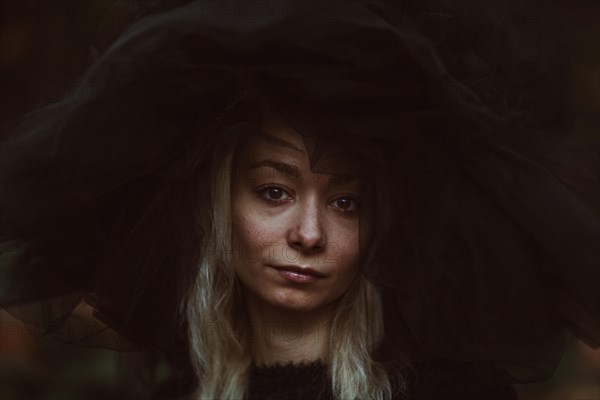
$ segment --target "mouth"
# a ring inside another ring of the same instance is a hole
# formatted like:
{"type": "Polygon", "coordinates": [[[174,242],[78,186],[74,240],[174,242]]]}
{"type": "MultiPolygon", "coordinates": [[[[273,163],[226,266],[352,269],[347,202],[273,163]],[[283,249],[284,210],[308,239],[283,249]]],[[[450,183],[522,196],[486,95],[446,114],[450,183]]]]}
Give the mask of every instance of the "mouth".
{"type": "Polygon", "coordinates": [[[303,267],[292,265],[280,266],[276,266],[268,265],[279,271],[280,275],[289,280],[294,282],[303,283],[308,283],[316,281],[323,278],[327,277],[327,275],[312,269],[308,267],[303,267]]]}

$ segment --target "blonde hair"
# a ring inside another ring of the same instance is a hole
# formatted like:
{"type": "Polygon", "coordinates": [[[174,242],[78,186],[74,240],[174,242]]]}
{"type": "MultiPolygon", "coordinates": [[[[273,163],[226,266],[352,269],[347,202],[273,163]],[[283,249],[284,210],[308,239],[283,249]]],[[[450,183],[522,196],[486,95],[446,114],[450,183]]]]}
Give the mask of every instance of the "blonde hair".
{"type": "MultiPolygon", "coordinates": [[[[197,276],[185,303],[191,361],[198,378],[198,386],[194,395],[195,399],[242,399],[246,393],[251,359],[250,337],[248,316],[236,310],[242,309],[240,285],[235,275],[232,260],[230,191],[235,144],[231,144],[215,152],[207,201],[211,206],[202,214],[200,223],[205,233],[197,276]]],[[[371,353],[383,338],[383,317],[379,290],[360,273],[338,303],[331,327],[327,361],[332,391],[336,399],[390,399],[392,394],[392,387],[384,366],[371,358],[371,353]]]]}

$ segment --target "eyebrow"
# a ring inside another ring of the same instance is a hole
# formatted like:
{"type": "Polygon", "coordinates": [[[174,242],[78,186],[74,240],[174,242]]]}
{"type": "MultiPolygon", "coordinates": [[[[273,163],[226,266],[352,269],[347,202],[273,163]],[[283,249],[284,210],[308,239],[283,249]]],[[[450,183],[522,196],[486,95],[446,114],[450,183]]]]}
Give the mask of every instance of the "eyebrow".
{"type": "MultiPolygon", "coordinates": [[[[296,166],[288,163],[267,159],[253,163],[249,166],[249,170],[250,170],[262,167],[270,167],[276,169],[287,176],[296,177],[302,176],[300,172],[296,166]]],[[[337,174],[325,173],[330,176],[327,180],[328,183],[343,183],[357,181],[360,179],[356,176],[345,174],[337,174]]]]}
{"type": "Polygon", "coordinates": [[[291,164],[276,161],[268,159],[264,159],[266,160],[259,161],[252,164],[249,167],[250,170],[266,166],[273,168],[287,175],[296,176],[301,176],[300,172],[297,167],[291,164]]]}

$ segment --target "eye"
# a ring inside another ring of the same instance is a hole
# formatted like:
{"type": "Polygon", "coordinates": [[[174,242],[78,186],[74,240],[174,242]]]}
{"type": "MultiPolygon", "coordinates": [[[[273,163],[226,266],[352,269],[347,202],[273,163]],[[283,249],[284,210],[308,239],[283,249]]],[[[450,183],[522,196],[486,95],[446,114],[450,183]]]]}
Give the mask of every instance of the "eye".
{"type": "Polygon", "coordinates": [[[333,200],[332,204],[337,208],[344,212],[350,212],[357,211],[358,209],[358,202],[354,199],[351,197],[347,196],[343,196],[333,200]]]}
{"type": "Polygon", "coordinates": [[[257,194],[268,201],[274,202],[278,202],[292,199],[286,190],[278,186],[271,185],[258,190],[257,194]]]}

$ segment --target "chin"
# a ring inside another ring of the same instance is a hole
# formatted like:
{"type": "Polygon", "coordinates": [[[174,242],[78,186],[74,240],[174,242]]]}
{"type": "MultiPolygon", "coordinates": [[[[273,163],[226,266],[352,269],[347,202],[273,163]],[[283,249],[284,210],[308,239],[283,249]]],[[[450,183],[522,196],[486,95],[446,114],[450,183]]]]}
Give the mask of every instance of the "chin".
{"type": "Polygon", "coordinates": [[[307,298],[310,296],[305,293],[297,293],[297,291],[293,289],[285,289],[277,292],[265,300],[276,307],[296,312],[308,312],[316,310],[330,303],[330,302],[323,300],[315,299],[313,294],[312,298],[307,298]]]}

